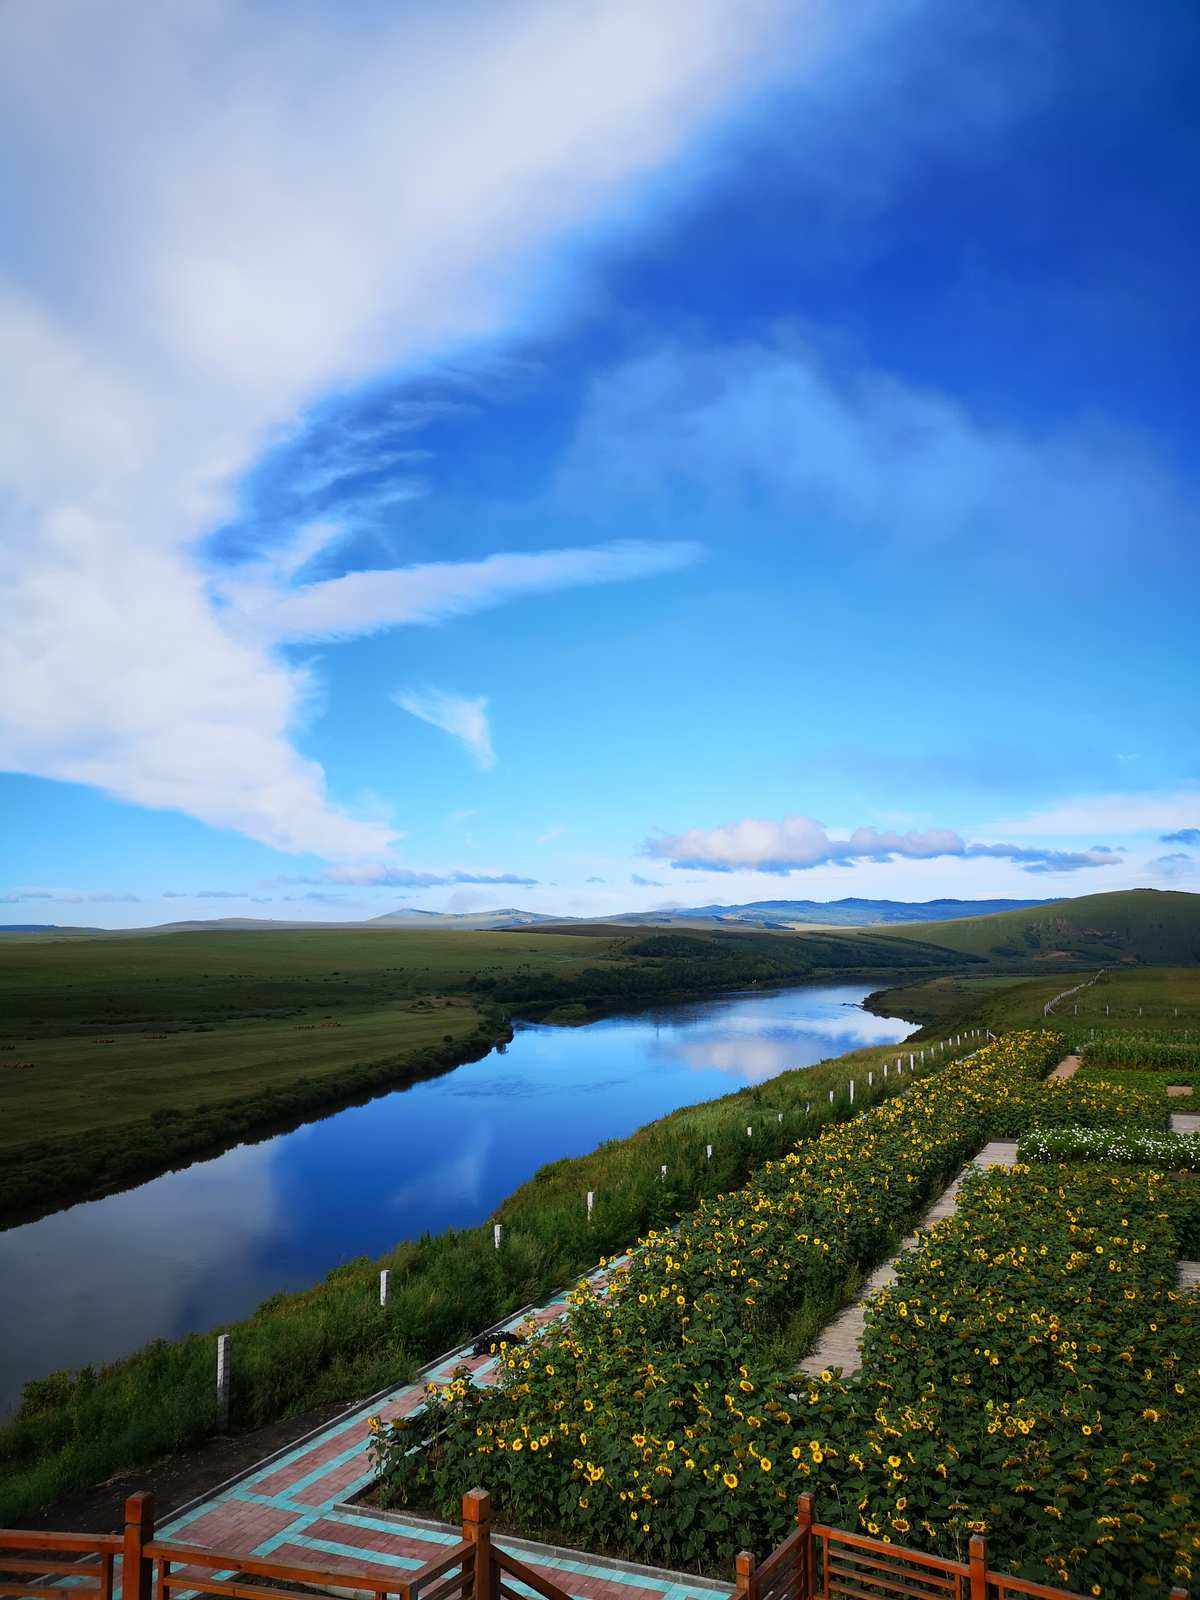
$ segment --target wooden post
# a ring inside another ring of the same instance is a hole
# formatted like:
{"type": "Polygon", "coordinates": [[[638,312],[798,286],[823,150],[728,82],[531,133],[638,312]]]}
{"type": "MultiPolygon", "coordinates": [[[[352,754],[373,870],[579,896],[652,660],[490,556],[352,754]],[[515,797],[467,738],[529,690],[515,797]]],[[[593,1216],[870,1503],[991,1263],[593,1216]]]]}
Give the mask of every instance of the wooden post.
{"type": "Polygon", "coordinates": [[[230,1335],[218,1335],[217,1346],[216,1388],[217,1416],[218,1427],[221,1432],[227,1431],[229,1423],[230,1401],[230,1335]]]}
{"type": "Polygon", "coordinates": [[[462,1502],[463,1538],[474,1545],[474,1573],[473,1600],[493,1600],[494,1591],[491,1541],[492,1513],[490,1496],[486,1490],[478,1488],[466,1492],[462,1502]]]}
{"type": "Polygon", "coordinates": [[[799,1569],[799,1582],[797,1600],[811,1600],[815,1587],[815,1570],[814,1541],[812,1529],[813,1519],[813,1495],[806,1492],[799,1497],[797,1509],[797,1526],[801,1536],[798,1565],[799,1569]]]}
{"type": "Polygon", "coordinates": [[[972,1534],[969,1544],[969,1600],[988,1600],[987,1543],[983,1535],[972,1534]]]}
{"type": "Polygon", "coordinates": [[[144,1490],[128,1497],[125,1503],[125,1520],[122,1567],[122,1600],[150,1600],[152,1581],[151,1563],[143,1554],[144,1546],[153,1540],[155,1529],[155,1502],[153,1494],[144,1490]]]}
{"type": "Polygon", "coordinates": [[[737,1554],[735,1561],[735,1574],[736,1592],[740,1600],[757,1600],[758,1586],[755,1557],[752,1552],[744,1550],[737,1554]]]}

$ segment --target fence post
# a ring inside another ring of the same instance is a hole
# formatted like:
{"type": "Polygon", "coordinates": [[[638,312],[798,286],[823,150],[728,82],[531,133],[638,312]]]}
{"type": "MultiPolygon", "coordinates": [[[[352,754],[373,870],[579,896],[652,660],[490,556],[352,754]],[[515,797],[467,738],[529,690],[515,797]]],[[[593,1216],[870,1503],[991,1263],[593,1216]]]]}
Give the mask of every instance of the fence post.
{"type": "Polygon", "coordinates": [[[706,1160],[711,1161],[713,1151],[713,1147],[711,1143],[707,1143],[706,1146],[706,1160]]]}
{"type": "Polygon", "coordinates": [[[586,1193],[586,1207],[588,1220],[590,1221],[592,1217],[594,1206],[594,1191],[589,1189],[586,1193]]]}
{"type": "Polygon", "coordinates": [[[850,1104],[853,1104],[855,1096],[855,1083],[853,1077],[849,1081],[849,1100],[850,1104]]]}
{"type": "Polygon", "coordinates": [[[216,1389],[217,1419],[220,1432],[228,1431],[230,1408],[230,1335],[218,1335],[217,1346],[216,1389]]]}
{"type": "Polygon", "coordinates": [[[735,1557],[735,1576],[736,1592],[740,1600],[757,1600],[758,1586],[755,1557],[752,1552],[743,1550],[735,1557]]]}
{"type": "Polygon", "coordinates": [[[800,1534],[799,1557],[798,1561],[800,1581],[796,1600],[810,1600],[814,1593],[815,1579],[814,1541],[812,1527],[814,1519],[813,1512],[814,1501],[811,1492],[799,1495],[797,1506],[797,1527],[800,1534]]]}
{"type": "Polygon", "coordinates": [[[501,1246],[502,1232],[502,1224],[496,1223],[493,1227],[493,1233],[494,1249],[499,1250],[501,1246]]]}
{"type": "Polygon", "coordinates": [[[390,1297],[390,1269],[382,1269],[380,1273],[379,1290],[379,1300],[381,1307],[387,1308],[390,1297]]]}
{"type": "Polygon", "coordinates": [[[988,1577],[987,1568],[987,1543],[984,1535],[972,1534],[969,1544],[969,1592],[970,1600],[987,1600],[988,1577]]]}
{"type": "Polygon", "coordinates": [[[473,1600],[493,1600],[493,1564],[491,1544],[492,1511],[489,1493],[485,1490],[477,1488],[464,1493],[462,1504],[463,1538],[474,1545],[474,1573],[473,1600]]]}
{"type": "Polygon", "coordinates": [[[153,1540],[155,1529],[155,1501],[152,1492],[140,1491],[125,1500],[125,1520],[122,1567],[122,1600],[150,1600],[152,1582],[151,1563],[143,1554],[144,1546],[153,1540]]]}

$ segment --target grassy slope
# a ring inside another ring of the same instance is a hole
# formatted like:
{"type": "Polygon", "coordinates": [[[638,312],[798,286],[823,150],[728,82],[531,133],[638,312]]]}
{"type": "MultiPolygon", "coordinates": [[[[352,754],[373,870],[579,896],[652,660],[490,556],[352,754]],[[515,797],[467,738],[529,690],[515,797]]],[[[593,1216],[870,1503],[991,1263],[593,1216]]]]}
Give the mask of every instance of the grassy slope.
{"type": "Polygon", "coordinates": [[[943,947],[960,955],[982,957],[999,966],[1027,970],[1032,966],[1068,970],[1074,966],[1107,966],[1126,962],[1182,966],[1200,962],[1200,894],[1139,889],[1085,896],[1047,906],[966,919],[888,928],[888,936],[897,940],[915,939],[943,947]]]}

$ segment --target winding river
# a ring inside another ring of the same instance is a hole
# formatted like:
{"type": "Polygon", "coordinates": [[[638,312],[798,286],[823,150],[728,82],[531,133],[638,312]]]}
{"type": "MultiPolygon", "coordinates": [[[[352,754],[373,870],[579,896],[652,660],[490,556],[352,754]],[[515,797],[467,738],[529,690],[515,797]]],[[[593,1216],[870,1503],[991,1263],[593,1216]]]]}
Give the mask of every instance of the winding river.
{"type": "Polygon", "coordinates": [[[123,1193],[75,1206],[0,1234],[0,1417],[15,1406],[23,1381],[66,1367],[107,1362],[157,1337],[173,1337],[246,1315],[272,1293],[308,1285],[350,1257],[380,1254],[401,1238],[482,1222],[499,1201],[551,1159],[582,1154],[675,1108],[713,1098],[867,1044],[898,1042],[916,1026],[861,1010],[867,986],[840,984],[745,993],[611,1017],[575,1029],[520,1024],[512,1042],[484,1059],[150,1181],[123,1193]]]}

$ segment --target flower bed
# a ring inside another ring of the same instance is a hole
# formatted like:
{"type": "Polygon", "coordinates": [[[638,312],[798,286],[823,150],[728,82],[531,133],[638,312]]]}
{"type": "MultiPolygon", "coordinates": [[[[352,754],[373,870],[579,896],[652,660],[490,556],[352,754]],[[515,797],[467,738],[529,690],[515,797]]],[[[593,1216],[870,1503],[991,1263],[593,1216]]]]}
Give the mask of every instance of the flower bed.
{"type": "Polygon", "coordinates": [[[1123,1164],[1152,1167],[1167,1171],[1200,1171],[1200,1135],[1063,1126],[1055,1128],[1035,1127],[1019,1141],[1021,1161],[1045,1163],[1081,1162],[1123,1164]]]}
{"type": "Polygon", "coordinates": [[[697,1561],[718,1569],[748,1538],[764,1549],[787,1529],[794,1493],[825,1460],[825,1452],[779,1396],[802,1348],[862,1272],[881,1260],[923,1206],[989,1137],[1015,1133],[1081,1098],[1099,1117],[1130,1120],[1121,1098],[1094,1084],[1082,1098],[1067,1084],[1044,1085],[1041,1079],[1063,1051],[1059,1036],[1043,1031],[1010,1035],[842,1126],[829,1129],[766,1166],[741,1190],[702,1205],[669,1233],[651,1233],[599,1297],[585,1284],[574,1292],[568,1317],[505,1357],[498,1385],[485,1392],[460,1379],[430,1394],[425,1415],[380,1432],[376,1452],[384,1498],[450,1514],[464,1488],[485,1481],[509,1523],[531,1535],[548,1533],[669,1563],[697,1561]]]}
{"type": "Polygon", "coordinates": [[[1194,1178],[1060,1166],[987,1173],[965,1184],[956,1213],[901,1259],[897,1281],[872,1302],[860,1375],[852,1384],[811,1393],[805,1421],[835,1463],[832,1474],[843,1502],[870,1532],[945,1548],[975,1530],[988,1532],[997,1563],[1022,1575],[1106,1595],[1159,1592],[1191,1578],[1191,1553],[1200,1539],[1200,1296],[1177,1290],[1176,1261],[1183,1233],[1195,1238],[1200,1220],[1200,1185],[1194,1178]]]}

